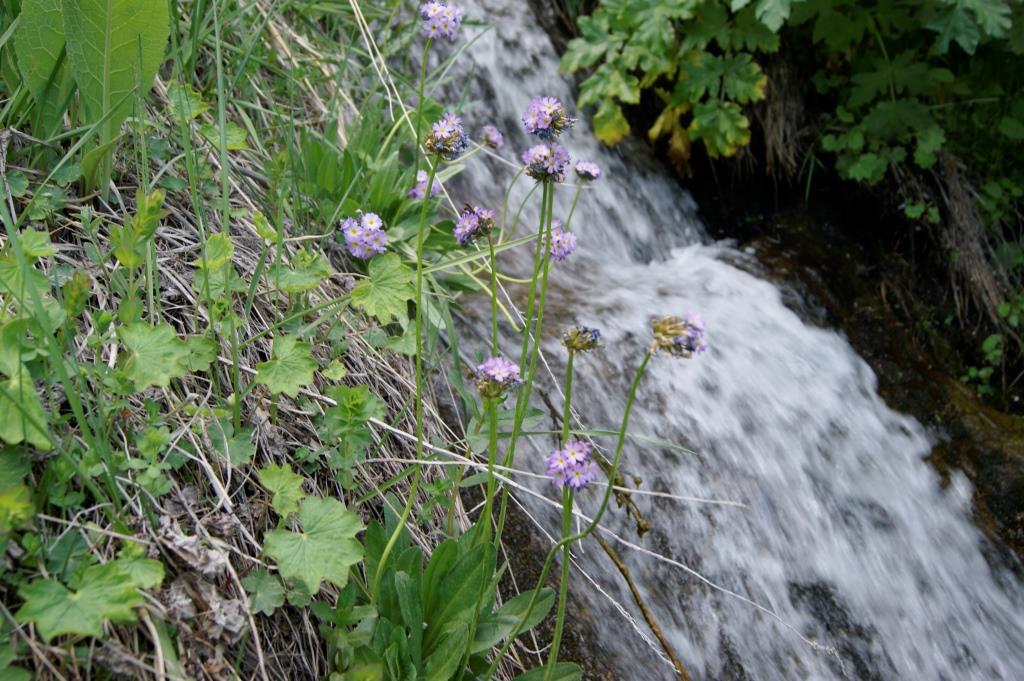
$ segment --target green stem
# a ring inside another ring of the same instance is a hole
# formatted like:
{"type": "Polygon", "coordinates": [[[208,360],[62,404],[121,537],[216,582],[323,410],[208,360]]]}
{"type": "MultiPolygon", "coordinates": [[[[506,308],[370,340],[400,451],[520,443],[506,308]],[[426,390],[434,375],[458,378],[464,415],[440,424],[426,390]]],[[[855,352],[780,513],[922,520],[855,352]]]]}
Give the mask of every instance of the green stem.
{"type": "MultiPolygon", "coordinates": [[[[549,680],[557,661],[557,656],[564,625],[570,562],[571,558],[570,551],[571,544],[566,544],[563,549],[562,568],[559,590],[559,596],[555,627],[545,675],[545,681],[549,680]]],[[[561,441],[563,446],[568,443],[569,429],[569,422],[571,414],[571,398],[574,368],[574,350],[569,347],[566,369],[565,392],[561,441]]],[[[570,536],[574,492],[567,484],[563,489],[562,538],[570,536]]]]}
{"type": "MultiPolygon", "coordinates": [[[[420,166],[419,140],[420,128],[422,120],[424,105],[424,95],[429,48],[432,42],[432,38],[428,38],[425,42],[421,58],[420,78],[417,92],[416,113],[413,135],[413,140],[415,147],[415,174],[418,174],[420,166]]],[[[423,199],[424,204],[429,203],[431,187],[428,185],[425,193],[423,199]]]]}
{"type": "Polygon", "coordinates": [[[566,368],[566,377],[565,381],[563,419],[561,438],[561,442],[563,446],[567,443],[570,429],[571,407],[571,397],[573,381],[574,363],[575,351],[569,347],[566,368]]]}
{"type": "MultiPolygon", "coordinates": [[[[516,446],[531,394],[536,363],[539,352],[540,336],[550,261],[549,257],[553,210],[553,184],[545,182],[542,198],[541,227],[538,234],[534,268],[524,324],[524,335],[519,366],[525,365],[529,357],[530,367],[526,372],[525,384],[518,394],[515,406],[513,424],[508,447],[503,463],[506,468],[513,464],[516,446]],[[537,310],[536,321],[532,320],[535,297],[537,310]],[[538,277],[540,278],[539,296],[537,291],[538,277]],[[530,329],[532,321],[534,329],[532,335],[530,329]],[[530,346],[531,336],[534,341],[530,346]]],[[[503,486],[498,523],[498,535],[499,541],[503,529],[507,511],[509,488],[503,486]]]]}
{"type": "Polygon", "coordinates": [[[499,351],[498,332],[498,310],[497,287],[497,271],[493,235],[489,233],[487,237],[489,250],[490,268],[491,321],[492,331],[491,347],[493,356],[497,356],[499,351]]]}
{"type": "MultiPolygon", "coordinates": [[[[423,250],[425,239],[425,225],[430,203],[428,199],[440,160],[436,159],[434,163],[428,163],[430,168],[425,197],[422,201],[418,226],[417,245],[415,340],[416,345],[415,368],[415,405],[417,442],[416,447],[416,462],[423,460],[424,444],[423,372],[423,275],[423,250]]],[[[403,512],[381,555],[371,591],[371,604],[375,604],[386,561],[394,547],[411,513],[422,476],[422,468],[420,463],[416,463],[414,476],[403,512]]]]}
{"type": "Polygon", "coordinates": [[[565,546],[588,536],[596,529],[607,509],[617,475],[622,453],[630,416],[640,381],[652,356],[651,350],[647,349],[630,387],[620,428],[617,439],[616,449],[602,501],[596,514],[584,529],[577,534],[565,537],[554,545],[548,552],[528,607],[517,623],[512,632],[492,662],[488,674],[488,678],[492,677],[511,644],[517,637],[535,605],[555,555],[565,546]]]}
{"type": "Polygon", "coordinates": [[[484,543],[489,543],[491,536],[491,530],[493,503],[495,484],[494,470],[497,457],[497,400],[488,398],[486,406],[488,421],[488,474],[485,506],[480,521],[483,525],[483,537],[484,543]]]}
{"type": "MultiPolygon", "coordinates": [[[[544,677],[544,681],[549,681],[557,663],[560,640],[563,632],[566,608],[570,561],[570,548],[571,544],[567,543],[563,548],[562,566],[559,589],[559,598],[554,632],[544,677]]],[[[562,528],[563,538],[569,537],[571,531],[573,500],[573,491],[567,484],[563,489],[563,501],[562,528]]]]}

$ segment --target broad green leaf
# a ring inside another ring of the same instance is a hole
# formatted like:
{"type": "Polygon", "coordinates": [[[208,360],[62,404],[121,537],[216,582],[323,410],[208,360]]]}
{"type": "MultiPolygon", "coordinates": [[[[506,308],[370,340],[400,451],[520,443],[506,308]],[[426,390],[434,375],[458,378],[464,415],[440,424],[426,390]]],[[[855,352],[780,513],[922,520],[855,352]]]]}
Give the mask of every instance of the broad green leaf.
{"type": "Polygon", "coordinates": [[[973,54],[981,38],[981,32],[977,24],[969,14],[963,0],[954,0],[945,10],[936,15],[926,24],[927,28],[938,33],[937,49],[940,54],[947,53],[950,41],[955,41],[967,54],[973,54]]]}
{"type": "Polygon", "coordinates": [[[581,669],[575,663],[567,662],[557,662],[550,677],[546,677],[546,667],[539,667],[528,671],[516,677],[513,681],[542,681],[546,678],[550,681],[581,681],[583,677],[581,669]]]}
{"type": "Polygon", "coordinates": [[[936,161],[936,155],[946,140],[945,134],[942,128],[937,125],[933,125],[918,131],[917,136],[917,144],[914,154],[914,161],[920,167],[926,169],[932,167],[936,161]]]}
{"type": "Polygon", "coordinates": [[[364,551],[355,537],[364,527],[357,515],[347,510],[341,502],[335,499],[306,498],[301,504],[298,516],[302,527],[301,531],[274,530],[266,533],[264,551],[277,562],[279,571],[284,577],[302,582],[312,595],[319,591],[321,582],[325,580],[343,588],[347,582],[349,568],[359,562],[364,551]]]}
{"type": "Polygon", "coordinates": [[[28,320],[24,319],[15,319],[0,325],[0,375],[13,376],[19,372],[24,357],[33,350],[33,345],[27,336],[28,320]]]}
{"type": "Polygon", "coordinates": [[[871,184],[876,184],[884,177],[888,164],[885,158],[875,153],[867,153],[858,157],[856,161],[850,166],[847,173],[851,179],[857,180],[871,184]]]}
{"type": "Polygon", "coordinates": [[[987,36],[995,38],[1005,36],[1011,26],[1011,4],[1005,0],[963,0],[963,4],[972,11],[978,24],[987,36]]]}
{"type": "Polygon", "coordinates": [[[166,194],[164,190],[157,188],[147,195],[140,189],[136,191],[136,208],[131,220],[132,229],[144,239],[148,239],[154,235],[161,219],[170,213],[163,208],[166,194]]]}
{"type": "Polygon", "coordinates": [[[361,281],[352,292],[353,303],[364,310],[368,314],[374,316],[383,324],[388,324],[394,319],[403,320],[407,318],[407,302],[415,297],[415,291],[412,285],[415,277],[411,269],[402,264],[400,257],[393,253],[388,253],[372,259],[369,265],[369,278],[361,281]]]}
{"type": "Polygon", "coordinates": [[[426,681],[447,681],[453,678],[459,667],[469,633],[469,625],[464,622],[457,622],[447,627],[440,641],[427,659],[425,673],[426,681]]]}
{"type": "Polygon", "coordinates": [[[1009,117],[1003,117],[1000,122],[998,131],[1008,138],[1014,141],[1024,141],[1024,123],[1017,119],[1009,117]]]}
{"type": "Polygon", "coordinates": [[[478,544],[461,555],[441,578],[439,587],[435,587],[429,580],[436,579],[436,575],[430,576],[429,564],[424,579],[425,609],[424,614],[427,625],[424,638],[424,651],[429,654],[441,643],[448,628],[458,623],[468,623],[479,604],[482,584],[488,577],[489,557],[486,549],[491,547],[478,544]]]}
{"type": "Polygon", "coordinates": [[[47,433],[48,419],[37,393],[28,370],[24,365],[19,365],[18,369],[4,381],[0,383],[0,440],[12,445],[26,441],[42,451],[48,451],[53,445],[47,433]]]}
{"type": "Polygon", "coordinates": [[[236,433],[230,419],[225,418],[215,423],[209,430],[210,440],[215,450],[221,454],[222,459],[234,466],[242,466],[250,463],[256,452],[256,446],[253,441],[254,427],[243,427],[236,433]]]}
{"type": "Polygon", "coordinates": [[[315,254],[305,250],[300,250],[291,259],[290,266],[278,265],[271,267],[268,273],[271,281],[280,289],[287,293],[301,293],[317,287],[324,280],[331,275],[333,270],[325,257],[319,253],[315,254]]]}
{"type": "Polygon", "coordinates": [[[116,133],[113,138],[98,145],[84,153],[81,161],[83,178],[85,186],[91,189],[104,187],[109,177],[112,167],[112,156],[120,137],[116,133]]]}
{"type": "Polygon", "coordinates": [[[27,229],[20,232],[18,236],[22,250],[26,257],[31,261],[50,256],[56,253],[48,232],[27,229]]]}
{"type": "MultiPolygon", "coordinates": [[[[777,32],[789,16],[791,5],[801,0],[758,0],[755,10],[757,18],[766,26],[773,31],[777,32]]],[[[737,4],[734,0],[733,5],[734,11],[738,9],[737,4]]]]}
{"type": "Polygon", "coordinates": [[[269,465],[259,470],[258,475],[261,483],[272,495],[272,506],[279,515],[286,516],[299,510],[298,503],[305,495],[302,489],[303,477],[293,472],[288,465],[269,465]]]}
{"type": "Polygon", "coordinates": [[[38,632],[46,642],[62,634],[86,635],[100,638],[103,634],[102,624],[105,619],[120,624],[135,621],[134,608],[143,603],[143,598],[137,591],[137,584],[116,560],[105,564],[92,566],[84,571],[78,591],[71,591],[60,582],[53,579],[36,580],[20,588],[18,593],[25,602],[15,615],[18,622],[34,622],[38,632]]]}
{"type": "Polygon", "coordinates": [[[591,16],[581,16],[578,21],[580,37],[569,41],[560,64],[561,71],[572,73],[582,68],[588,68],[607,55],[614,55],[620,48],[624,40],[623,34],[610,32],[607,21],[591,16]]]}
{"type": "Polygon", "coordinates": [[[217,343],[211,338],[200,336],[192,336],[188,338],[187,343],[189,354],[186,364],[190,372],[204,371],[208,370],[210,366],[216,358],[219,347],[217,343]]]}
{"type": "Polygon", "coordinates": [[[169,113],[177,122],[189,121],[201,115],[209,110],[209,106],[203,101],[201,94],[194,89],[191,84],[182,84],[178,82],[171,82],[166,90],[169,102],[169,113]]]}
{"type": "Polygon", "coordinates": [[[741,104],[764,100],[767,83],[767,78],[758,64],[754,62],[750,55],[744,53],[724,59],[722,70],[722,88],[725,96],[741,104]]]}
{"type": "Polygon", "coordinates": [[[256,366],[257,371],[256,382],[267,386],[273,394],[283,393],[291,397],[296,397],[300,388],[312,383],[317,364],[313,358],[311,345],[290,335],[276,337],[273,342],[271,359],[256,366]]]}
{"type": "MultiPolygon", "coordinates": [[[[236,124],[229,121],[226,125],[225,132],[225,142],[227,151],[243,150],[248,148],[246,131],[236,124]]],[[[200,134],[215,147],[219,149],[221,141],[220,131],[215,125],[207,124],[200,127],[200,134]]]]}
{"type": "Polygon", "coordinates": [[[186,373],[190,355],[188,345],[177,337],[173,328],[165,323],[153,327],[139,321],[122,327],[118,330],[118,334],[129,355],[123,366],[123,370],[127,378],[132,381],[137,392],[151,386],[167,387],[171,379],[180,377],[186,373]]]}
{"type": "Polygon", "coordinates": [[[629,134],[630,128],[620,106],[610,99],[606,99],[601,102],[593,119],[593,127],[595,136],[605,144],[610,146],[616,144],[629,134]]]}
{"type": "Polygon", "coordinates": [[[17,54],[17,64],[27,87],[41,113],[40,120],[44,129],[36,133],[40,136],[47,137],[58,128],[73,86],[73,81],[63,56],[65,44],[64,27],[60,0],[23,0],[14,39],[14,47],[17,54]]]}
{"type": "Polygon", "coordinates": [[[29,522],[36,512],[32,502],[31,490],[24,484],[0,485],[0,540],[6,537],[8,533],[23,526],[29,522]]]}
{"type": "Polygon", "coordinates": [[[713,158],[720,156],[731,156],[750,141],[749,121],[735,102],[723,102],[713,100],[694,105],[693,118],[688,129],[690,136],[703,141],[709,155],[713,158]]]}
{"type": "Polygon", "coordinates": [[[285,592],[280,580],[272,575],[266,569],[258,569],[241,580],[249,596],[249,606],[252,613],[259,614],[272,615],[275,610],[283,605],[285,601],[285,592]]]}
{"type": "Polygon", "coordinates": [[[129,558],[121,557],[115,562],[136,588],[145,589],[152,589],[158,587],[162,582],[165,574],[163,564],[157,560],[139,557],[129,558]]]}
{"type": "MultiPolygon", "coordinates": [[[[138,98],[132,95],[139,89],[142,96],[148,91],[163,60],[169,33],[169,9],[167,4],[150,0],[62,0],[63,18],[68,57],[72,72],[78,85],[86,124],[101,122],[98,139],[100,146],[116,139],[121,124],[132,110],[138,98]]],[[[97,174],[98,186],[103,187],[110,175],[109,152],[97,174]]]]}
{"type": "MultiPolygon", "coordinates": [[[[480,619],[470,653],[476,653],[490,649],[510,636],[527,610],[534,592],[528,592],[519,595],[506,602],[499,610],[480,619]]],[[[543,588],[534,605],[518,633],[527,632],[540,623],[551,609],[554,603],[554,592],[548,588],[543,588]]]]}
{"type": "Polygon", "coordinates": [[[200,269],[216,269],[231,262],[234,254],[234,245],[229,235],[219,232],[208,236],[202,257],[196,259],[193,264],[200,269]]]}

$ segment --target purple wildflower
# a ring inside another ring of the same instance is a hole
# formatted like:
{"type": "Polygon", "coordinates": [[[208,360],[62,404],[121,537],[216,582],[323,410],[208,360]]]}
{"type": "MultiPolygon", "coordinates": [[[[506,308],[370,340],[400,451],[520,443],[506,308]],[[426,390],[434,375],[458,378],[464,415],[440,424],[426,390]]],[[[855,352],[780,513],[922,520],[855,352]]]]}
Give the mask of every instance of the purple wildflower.
{"type": "Polygon", "coordinates": [[[578,491],[597,478],[597,467],[593,461],[587,461],[579,465],[575,466],[564,474],[564,481],[563,486],[567,484],[573,490],[578,491]]]}
{"type": "Polygon", "coordinates": [[[574,352],[585,352],[593,350],[600,345],[601,334],[598,329],[584,326],[574,326],[567,330],[563,333],[562,342],[565,347],[574,352]]]}
{"type": "Polygon", "coordinates": [[[547,470],[548,474],[557,480],[566,474],[566,472],[572,468],[572,464],[568,459],[564,450],[560,449],[552,452],[547,459],[547,470]]]}
{"type": "Polygon", "coordinates": [[[575,124],[575,120],[568,117],[562,103],[555,97],[535,97],[531,102],[522,116],[522,120],[527,131],[546,140],[556,136],[566,129],[570,128],[575,124]]]}
{"type": "MultiPolygon", "coordinates": [[[[413,188],[408,191],[408,196],[419,201],[425,197],[427,184],[429,180],[429,176],[427,172],[423,170],[417,171],[416,183],[413,188]]],[[[440,193],[441,189],[441,184],[436,178],[432,184],[430,190],[430,196],[433,197],[440,193]]]]}
{"type": "Polygon", "coordinates": [[[549,251],[551,258],[555,261],[563,261],[567,258],[574,252],[576,245],[576,235],[572,232],[563,230],[561,221],[555,218],[552,223],[549,251]]]}
{"type": "Polygon", "coordinates": [[[490,357],[475,368],[474,376],[478,392],[486,399],[496,399],[502,397],[508,390],[517,386],[522,382],[519,367],[503,357],[490,357]]]}
{"type": "Polygon", "coordinates": [[[588,442],[576,440],[569,440],[564,447],[551,453],[547,459],[547,472],[555,484],[561,487],[568,485],[574,490],[578,490],[597,478],[597,468],[591,458],[592,452],[592,445],[588,442]]]}
{"type": "Polygon", "coordinates": [[[487,124],[482,127],[481,133],[486,145],[492,148],[497,149],[502,147],[504,143],[504,138],[502,133],[493,125],[487,124]]]}
{"type": "Polygon", "coordinates": [[[418,11],[423,21],[423,31],[427,38],[444,38],[453,42],[457,39],[458,33],[464,13],[461,8],[447,4],[444,0],[423,3],[418,11]]]}
{"type": "Polygon", "coordinates": [[[564,180],[569,160],[568,151],[561,145],[554,142],[548,142],[531,147],[521,155],[522,161],[526,167],[526,174],[539,181],[549,180],[559,182],[564,180]]]}
{"type": "Polygon", "coordinates": [[[466,246],[472,243],[478,238],[489,234],[494,225],[494,215],[492,210],[467,205],[459,217],[454,228],[454,235],[459,245],[466,246]]]}
{"type": "Polygon", "coordinates": [[[458,157],[467,147],[468,139],[464,131],[461,119],[453,114],[445,112],[441,119],[433,124],[425,142],[425,146],[429,152],[439,154],[444,160],[451,161],[458,157]]]}
{"type": "Polygon", "coordinates": [[[578,177],[584,181],[592,181],[600,178],[601,174],[600,168],[595,162],[583,160],[578,160],[575,164],[574,169],[578,177]]]}
{"type": "Polygon", "coordinates": [[[709,346],[704,337],[704,322],[696,312],[690,311],[683,320],[673,316],[667,316],[652,320],[652,327],[654,334],[652,345],[652,351],[663,350],[672,355],[688,358],[696,354],[705,352],[709,346]]]}
{"type": "Polygon", "coordinates": [[[384,252],[388,243],[388,238],[384,230],[384,223],[376,213],[363,213],[357,218],[348,218],[341,222],[340,228],[348,251],[354,257],[365,260],[384,252]]]}
{"type": "Polygon", "coordinates": [[[577,466],[589,460],[592,450],[592,446],[589,442],[577,440],[571,440],[565,444],[562,450],[568,462],[574,466],[577,466]]]}

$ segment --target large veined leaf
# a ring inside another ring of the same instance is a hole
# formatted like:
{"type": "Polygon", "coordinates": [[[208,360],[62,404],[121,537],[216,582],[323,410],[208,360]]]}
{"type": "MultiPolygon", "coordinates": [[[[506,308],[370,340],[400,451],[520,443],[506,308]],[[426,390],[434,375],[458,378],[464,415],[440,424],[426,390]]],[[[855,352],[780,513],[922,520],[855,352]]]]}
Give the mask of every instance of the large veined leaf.
{"type": "Polygon", "coordinates": [[[24,365],[20,365],[6,380],[0,381],[0,441],[13,445],[26,441],[42,451],[50,450],[52,444],[46,430],[48,421],[28,370],[24,365]]]}
{"type": "Polygon", "coordinates": [[[352,301],[368,314],[375,316],[381,323],[387,324],[394,318],[403,319],[407,318],[407,302],[415,297],[415,291],[411,284],[415,277],[411,269],[402,264],[400,257],[392,252],[372,259],[369,266],[369,278],[361,281],[352,292],[352,301]]]}
{"type": "MultiPolygon", "coordinates": [[[[78,85],[86,123],[91,124],[104,120],[99,129],[99,146],[107,145],[116,138],[121,124],[132,110],[135,103],[137,90],[148,91],[163,59],[169,34],[168,3],[151,0],[62,0],[64,28],[71,70],[78,85]]],[[[109,179],[112,149],[108,148],[104,153],[96,174],[97,186],[104,187],[109,179]]]]}
{"type": "Polygon", "coordinates": [[[296,397],[300,388],[313,382],[314,374],[317,364],[312,355],[312,348],[310,344],[290,335],[274,338],[272,349],[272,356],[270,360],[257,364],[256,382],[265,385],[275,394],[283,393],[291,397],[296,397]]]}
{"type": "Polygon", "coordinates": [[[349,568],[360,561],[364,550],[355,537],[363,528],[361,520],[336,499],[307,498],[301,504],[298,515],[303,531],[274,530],[266,533],[264,547],[266,554],[277,561],[279,572],[285,577],[303,583],[311,595],[318,593],[322,581],[326,580],[342,588],[347,582],[349,568]]]}
{"type": "Polygon", "coordinates": [[[134,608],[144,602],[137,589],[141,587],[151,587],[159,583],[152,570],[145,570],[145,579],[141,581],[119,560],[87,568],[79,581],[81,586],[74,592],[55,579],[36,580],[22,587],[19,592],[25,603],[15,615],[19,622],[34,622],[39,633],[46,642],[61,634],[89,635],[99,637],[103,635],[103,620],[114,622],[131,622],[135,620],[134,608]]]}
{"type": "Polygon", "coordinates": [[[124,373],[133,383],[136,390],[140,391],[152,385],[167,387],[171,379],[185,375],[190,355],[188,345],[176,336],[173,328],[166,324],[151,326],[144,323],[134,323],[120,328],[119,333],[122,342],[130,353],[123,366],[124,373]]]}
{"type": "Polygon", "coordinates": [[[36,104],[43,130],[37,132],[49,136],[58,126],[74,83],[64,61],[65,40],[61,0],[23,0],[17,30],[14,38],[19,70],[36,104]]]}

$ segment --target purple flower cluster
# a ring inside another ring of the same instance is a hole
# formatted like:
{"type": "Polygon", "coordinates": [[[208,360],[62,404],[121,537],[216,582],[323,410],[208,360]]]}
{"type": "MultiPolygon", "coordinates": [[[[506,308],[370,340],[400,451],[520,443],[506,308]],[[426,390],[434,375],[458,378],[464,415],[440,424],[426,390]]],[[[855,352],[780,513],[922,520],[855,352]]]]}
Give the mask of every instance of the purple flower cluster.
{"type": "Polygon", "coordinates": [[[553,219],[550,238],[549,253],[551,258],[556,261],[563,261],[573,253],[576,247],[576,236],[573,232],[563,230],[561,220],[553,219]]]}
{"type": "Polygon", "coordinates": [[[579,160],[574,164],[574,169],[578,177],[584,181],[592,181],[600,178],[601,174],[600,167],[594,162],[583,160],[579,160]]]}
{"type": "Polygon", "coordinates": [[[502,147],[504,143],[504,138],[502,133],[493,125],[487,124],[482,127],[481,133],[485,144],[491,148],[498,149],[502,147]]]}
{"type": "Polygon", "coordinates": [[[564,180],[569,161],[569,155],[565,147],[555,142],[548,142],[533,146],[522,154],[522,161],[526,168],[525,173],[535,179],[541,181],[549,180],[559,182],[564,180]]]}
{"type": "Polygon", "coordinates": [[[597,467],[591,459],[592,446],[589,442],[574,440],[569,440],[564,447],[551,453],[547,459],[547,472],[558,486],[563,487],[567,485],[574,490],[578,490],[597,478],[597,467]]]}
{"type": "Polygon", "coordinates": [[[428,152],[440,155],[444,160],[451,161],[458,157],[467,148],[468,140],[463,127],[461,119],[453,114],[445,112],[441,119],[433,124],[425,142],[428,152]]]}
{"type": "Polygon", "coordinates": [[[574,119],[569,118],[561,102],[556,97],[535,97],[531,102],[522,116],[522,120],[528,132],[546,140],[556,136],[564,130],[572,127],[575,123],[574,119]]]}
{"type": "Polygon", "coordinates": [[[420,15],[423,21],[423,31],[427,38],[444,38],[453,42],[457,39],[458,33],[464,13],[461,8],[447,4],[444,0],[437,0],[422,4],[419,10],[420,15]]]}
{"type": "Polygon", "coordinates": [[[600,345],[601,335],[599,329],[583,326],[575,326],[568,329],[563,333],[562,342],[565,347],[574,352],[587,352],[595,349],[600,345]]]}
{"type": "MultiPolygon", "coordinates": [[[[429,179],[429,174],[424,170],[418,170],[416,178],[416,183],[413,188],[408,191],[408,196],[413,199],[420,200],[424,198],[426,194],[426,190],[429,179]]],[[[435,181],[431,184],[430,195],[432,198],[441,192],[441,186],[435,177],[435,181]]]]}
{"type": "Polygon", "coordinates": [[[663,350],[672,355],[689,358],[696,354],[705,352],[709,346],[704,337],[705,327],[703,321],[695,311],[688,311],[684,320],[670,315],[652,320],[652,328],[654,335],[652,350],[663,350]]]}
{"type": "Polygon", "coordinates": [[[474,375],[477,389],[481,396],[487,399],[496,399],[504,396],[506,392],[522,383],[519,367],[503,357],[494,356],[489,358],[475,368],[474,375]]]}
{"type": "Polygon", "coordinates": [[[478,238],[489,234],[494,225],[494,216],[493,211],[484,208],[466,205],[459,217],[454,228],[454,235],[459,245],[466,246],[472,243],[478,238]]]}
{"type": "Polygon", "coordinates": [[[384,230],[384,223],[376,213],[363,213],[357,218],[348,218],[343,221],[340,226],[346,246],[350,254],[354,257],[365,260],[384,252],[388,243],[388,238],[384,230]]]}

